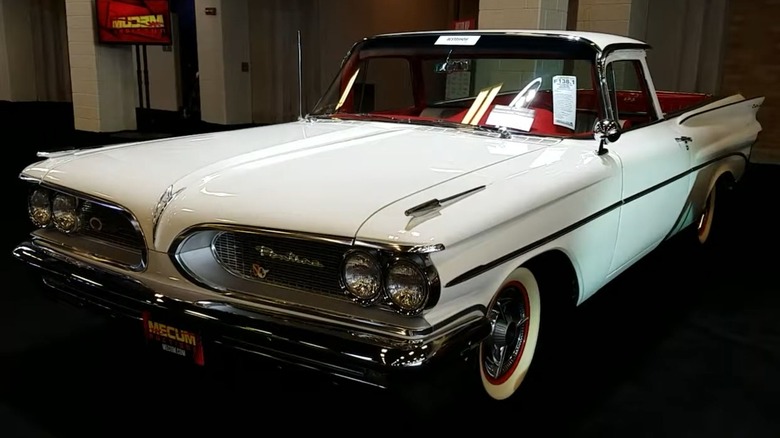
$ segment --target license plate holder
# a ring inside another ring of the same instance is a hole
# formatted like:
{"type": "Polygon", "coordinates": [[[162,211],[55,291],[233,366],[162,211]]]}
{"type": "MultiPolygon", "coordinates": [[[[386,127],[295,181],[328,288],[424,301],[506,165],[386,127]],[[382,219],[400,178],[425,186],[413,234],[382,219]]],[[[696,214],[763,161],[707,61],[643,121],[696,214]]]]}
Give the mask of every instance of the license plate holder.
{"type": "Polygon", "coordinates": [[[200,366],[205,366],[202,335],[198,331],[172,318],[157,315],[145,310],[142,314],[144,334],[147,343],[152,349],[164,352],[200,366]]]}

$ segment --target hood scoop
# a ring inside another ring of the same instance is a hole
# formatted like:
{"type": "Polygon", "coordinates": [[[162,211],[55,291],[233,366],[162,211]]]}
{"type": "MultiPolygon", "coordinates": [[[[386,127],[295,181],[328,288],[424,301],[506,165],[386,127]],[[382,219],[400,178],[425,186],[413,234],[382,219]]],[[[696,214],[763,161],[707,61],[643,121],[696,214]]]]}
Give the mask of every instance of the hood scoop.
{"type": "Polygon", "coordinates": [[[486,186],[482,185],[442,199],[433,199],[420,204],[405,211],[404,214],[407,216],[417,217],[426,215],[434,211],[440,210],[461,200],[486,188],[486,186]]]}
{"type": "Polygon", "coordinates": [[[465,198],[485,189],[485,184],[442,199],[433,199],[422,203],[405,211],[405,216],[412,218],[406,226],[407,231],[430,219],[440,215],[440,210],[456,203],[465,198]]]}

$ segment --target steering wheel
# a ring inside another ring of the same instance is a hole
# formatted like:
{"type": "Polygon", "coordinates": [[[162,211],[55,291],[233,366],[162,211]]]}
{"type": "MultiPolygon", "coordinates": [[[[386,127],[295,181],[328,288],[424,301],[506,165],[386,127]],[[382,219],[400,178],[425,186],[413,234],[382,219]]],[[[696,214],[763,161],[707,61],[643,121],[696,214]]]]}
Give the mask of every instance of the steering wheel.
{"type": "Polygon", "coordinates": [[[516,108],[528,108],[534,99],[538,90],[542,87],[542,78],[538,77],[532,81],[524,87],[512,101],[509,106],[516,108]]]}

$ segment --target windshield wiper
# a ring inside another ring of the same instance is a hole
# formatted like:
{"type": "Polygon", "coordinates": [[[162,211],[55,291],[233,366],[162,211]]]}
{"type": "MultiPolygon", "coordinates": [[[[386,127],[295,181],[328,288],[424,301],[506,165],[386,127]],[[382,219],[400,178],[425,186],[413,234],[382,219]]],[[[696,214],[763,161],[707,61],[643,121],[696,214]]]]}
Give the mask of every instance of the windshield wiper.
{"type": "Polygon", "coordinates": [[[521,133],[524,132],[513,128],[501,127],[489,125],[472,125],[441,119],[433,119],[429,120],[423,119],[415,119],[389,115],[382,114],[360,113],[342,113],[344,114],[330,113],[332,114],[308,115],[306,119],[319,119],[323,118],[332,119],[349,119],[376,120],[397,123],[401,123],[443,127],[496,134],[501,138],[506,139],[512,138],[512,132],[521,133]]]}
{"type": "Polygon", "coordinates": [[[305,119],[331,119],[372,120],[379,120],[392,122],[411,123],[411,119],[395,116],[381,114],[361,113],[326,113],[328,114],[307,115],[305,119]]]}
{"type": "Polygon", "coordinates": [[[510,128],[505,127],[493,126],[478,125],[472,127],[478,131],[482,131],[487,132],[494,133],[498,134],[500,138],[504,139],[508,139],[512,138],[512,132],[510,131],[523,132],[518,130],[510,128]]]}

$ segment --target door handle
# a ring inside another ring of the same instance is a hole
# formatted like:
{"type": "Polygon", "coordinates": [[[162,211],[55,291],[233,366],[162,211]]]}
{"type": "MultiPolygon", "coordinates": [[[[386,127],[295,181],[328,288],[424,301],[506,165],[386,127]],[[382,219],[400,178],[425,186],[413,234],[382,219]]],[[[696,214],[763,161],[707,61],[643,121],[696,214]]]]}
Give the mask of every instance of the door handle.
{"type": "Polygon", "coordinates": [[[690,137],[686,136],[681,136],[674,139],[679,143],[684,143],[686,150],[689,150],[689,143],[693,141],[694,140],[690,137]]]}

